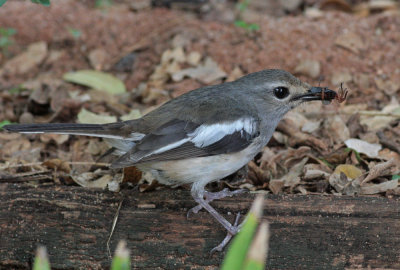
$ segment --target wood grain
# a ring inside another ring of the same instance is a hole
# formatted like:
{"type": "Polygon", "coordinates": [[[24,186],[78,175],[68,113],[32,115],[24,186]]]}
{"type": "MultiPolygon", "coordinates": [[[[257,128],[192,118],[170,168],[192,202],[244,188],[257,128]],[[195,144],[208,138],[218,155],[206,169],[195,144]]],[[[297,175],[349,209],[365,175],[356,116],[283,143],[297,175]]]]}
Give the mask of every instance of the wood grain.
{"type": "MultiPolygon", "coordinates": [[[[204,211],[187,219],[186,211],[195,205],[187,190],[178,190],[168,189],[144,193],[127,189],[119,193],[97,190],[91,190],[73,186],[34,186],[26,184],[0,183],[0,269],[25,269],[30,267],[35,249],[40,244],[47,247],[53,269],[104,269],[110,266],[106,245],[119,202],[124,201],[111,243],[111,251],[114,249],[119,239],[126,239],[131,252],[134,269],[217,269],[223,257],[221,253],[210,256],[209,251],[225,237],[225,231],[204,211]]],[[[268,269],[337,269],[363,267],[400,269],[400,198],[368,197],[354,197],[282,195],[266,195],[265,210],[265,218],[271,222],[271,238],[268,262],[268,269]]],[[[212,204],[231,221],[234,216],[227,213],[241,211],[244,215],[254,198],[254,194],[245,194],[238,197],[221,200],[212,204]]]]}

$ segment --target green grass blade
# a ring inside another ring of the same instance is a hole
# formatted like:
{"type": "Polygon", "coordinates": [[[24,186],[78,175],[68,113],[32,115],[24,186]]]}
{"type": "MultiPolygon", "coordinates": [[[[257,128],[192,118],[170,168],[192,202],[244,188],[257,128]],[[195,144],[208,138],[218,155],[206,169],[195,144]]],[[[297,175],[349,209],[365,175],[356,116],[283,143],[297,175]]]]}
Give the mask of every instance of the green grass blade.
{"type": "Polygon", "coordinates": [[[258,231],[252,243],[248,254],[246,260],[244,270],[261,270],[265,269],[266,260],[268,251],[268,246],[270,234],[269,231],[269,226],[268,222],[264,221],[260,226],[258,231]]]}
{"type": "Polygon", "coordinates": [[[41,246],[37,248],[36,255],[34,261],[33,270],[50,270],[50,265],[47,254],[46,248],[42,246],[41,246]]]}
{"type": "Polygon", "coordinates": [[[111,270],[130,270],[131,268],[130,255],[129,251],[126,246],[126,242],[124,241],[120,241],[117,246],[116,250],[115,255],[112,261],[111,270]]]}
{"type": "Polygon", "coordinates": [[[242,270],[249,248],[263,212],[263,195],[259,195],[255,199],[244,224],[237,236],[232,240],[232,243],[229,248],[222,265],[221,270],[242,270]]]}

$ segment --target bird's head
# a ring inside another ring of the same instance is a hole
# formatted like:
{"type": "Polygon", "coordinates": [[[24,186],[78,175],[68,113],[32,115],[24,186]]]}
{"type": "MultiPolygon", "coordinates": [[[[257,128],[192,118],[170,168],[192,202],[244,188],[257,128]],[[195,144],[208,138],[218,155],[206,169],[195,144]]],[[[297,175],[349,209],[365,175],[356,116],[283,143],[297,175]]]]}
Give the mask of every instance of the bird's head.
{"type": "Polygon", "coordinates": [[[288,72],[283,70],[275,69],[269,69],[247,75],[238,80],[237,82],[248,89],[254,93],[251,95],[255,97],[255,102],[270,113],[274,112],[278,117],[283,115],[290,110],[305,102],[317,100],[323,101],[324,103],[329,102],[337,96],[336,92],[327,88],[317,87],[313,87],[297,78],[288,72]]]}

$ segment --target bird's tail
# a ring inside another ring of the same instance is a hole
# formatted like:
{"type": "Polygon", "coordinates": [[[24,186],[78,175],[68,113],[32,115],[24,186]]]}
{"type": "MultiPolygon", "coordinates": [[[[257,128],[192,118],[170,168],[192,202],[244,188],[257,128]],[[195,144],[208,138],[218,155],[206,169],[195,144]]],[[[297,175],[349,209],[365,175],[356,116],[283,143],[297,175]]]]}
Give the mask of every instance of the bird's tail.
{"type": "Polygon", "coordinates": [[[7,125],[3,127],[6,130],[11,132],[26,133],[45,133],[62,134],[81,135],[99,137],[114,139],[132,140],[133,141],[140,139],[144,136],[144,134],[133,132],[123,132],[124,125],[122,121],[117,123],[107,124],[90,124],[68,123],[57,123],[35,124],[17,124],[7,125]]]}

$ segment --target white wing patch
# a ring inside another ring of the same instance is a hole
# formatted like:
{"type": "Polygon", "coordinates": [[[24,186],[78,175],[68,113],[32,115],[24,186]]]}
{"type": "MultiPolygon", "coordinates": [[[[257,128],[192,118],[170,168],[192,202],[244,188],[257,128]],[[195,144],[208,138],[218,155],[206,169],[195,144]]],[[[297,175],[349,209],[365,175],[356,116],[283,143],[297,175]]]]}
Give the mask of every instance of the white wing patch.
{"type": "Polygon", "coordinates": [[[164,152],[178,147],[182,145],[187,142],[192,142],[197,148],[206,147],[213,144],[217,142],[226,136],[234,133],[240,130],[242,137],[244,131],[249,134],[253,134],[256,129],[256,122],[251,118],[242,118],[235,121],[221,123],[209,125],[202,125],[197,128],[193,132],[189,133],[187,137],[183,139],[167,145],[156,150],[146,155],[145,157],[150,156],[154,154],[159,154],[164,152]]]}
{"type": "Polygon", "coordinates": [[[241,135],[243,135],[243,130],[250,134],[254,132],[256,128],[256,124],[254,120],[250,118],[242,118],[235,121],[215,124],[209,125],[202,125],[196,129],[196,130],[189,134],[190,141],[194,143],[196,147],[206,147],[220,140],[227,135],[233,134],[234,132],[241,131],[241,135]]]}
{"type": "Polygon", "coordinates": [[[153,152],[145,156],[148,156],[154,154],[158,154],[175,148],[178,147],[188,141],[189,141],[189,138],[185,138],[185,139],[180,140],[173,143],[172,143],[160,148],[153,152]]]}

